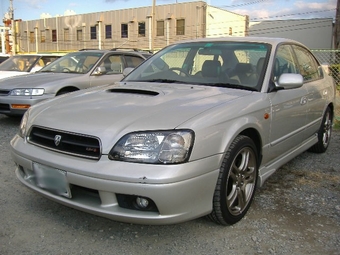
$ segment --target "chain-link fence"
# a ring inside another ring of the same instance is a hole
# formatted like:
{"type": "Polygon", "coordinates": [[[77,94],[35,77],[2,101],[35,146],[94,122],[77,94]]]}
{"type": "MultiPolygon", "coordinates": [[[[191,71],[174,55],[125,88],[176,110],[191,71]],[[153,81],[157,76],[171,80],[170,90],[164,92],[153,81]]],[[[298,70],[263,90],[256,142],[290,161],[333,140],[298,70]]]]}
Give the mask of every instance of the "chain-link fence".
{"type": "Polygon", "coordinates": [[[335,81],[337,86],[337,90],[336,105],[335,115],[337,122],[340,122],[340,50],[312,50],[313,53],[320,62],[320,63],[328,66],[328,70],[330,74],[331,75],[332,75],[335,81]]]}

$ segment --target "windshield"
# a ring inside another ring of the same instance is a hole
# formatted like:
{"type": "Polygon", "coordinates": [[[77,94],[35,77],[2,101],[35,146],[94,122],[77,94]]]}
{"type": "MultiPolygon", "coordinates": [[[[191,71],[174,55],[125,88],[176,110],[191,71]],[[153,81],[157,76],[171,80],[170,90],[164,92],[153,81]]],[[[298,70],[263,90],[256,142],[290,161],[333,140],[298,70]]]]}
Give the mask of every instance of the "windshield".
{"type": "Polygon", "coordinates": [[[30,72],[30,71],[36,63],[37,61],[40,57],[39,56],[21,55],[17,55],[11,57],[2,63],[1,63],[0,67],[0,71],[13,71],[26,72],[30,72]]]}
{"type": "Polygon", "coordinates": [[[222,41],[215,42],[201,42],[183,43],[167,47],[154,55],[138,68],[129,74],[123,81],[157,82],[194,84],[255,90],[259,91],[262,85],[261,77],[265,66],[265,62],[270,51],[270,45],[263,43],[244,42],[222,41]]]}
{"type": "Polygon", "coordinates": [[[97,62],[103,55],[103,53],[97,52],[92,52],[80,51],[78,52],[70,53],[62,57],[40,70],[40,72],[66,73],[74,73],[83,74],[88,72],[94,67],[97,62]]]}

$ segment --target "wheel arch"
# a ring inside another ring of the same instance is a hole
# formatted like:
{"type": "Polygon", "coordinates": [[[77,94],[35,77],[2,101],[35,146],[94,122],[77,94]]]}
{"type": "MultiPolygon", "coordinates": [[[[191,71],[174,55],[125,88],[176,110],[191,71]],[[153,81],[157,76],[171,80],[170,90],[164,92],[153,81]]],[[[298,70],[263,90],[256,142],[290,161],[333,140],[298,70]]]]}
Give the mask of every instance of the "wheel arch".
{"type": "Polygon", "coordinates": [[[61,88],[57,91],[56,95],[59,95],[72,92],[79,90],[80,89],[74,86],[64,86],[66,87],[61,88]]]}
{"type": "Polygon", "coordinates": [[[327,105],[326,106],[324,113],[329,106],[331,113],[331,117],[333,121],[334,119],[334,115],[335,117],[334,111],[335,111],[334,107],[334,103],[332,102],[331,102],[327,105]]]}
{"type": "Polygon", "coordinates": [[[248,137],[253,140],[254,143],[256,147],[258,155],[258,166],[260,166],[262,157],[262,141],[259,131],[254,128],[248,128],[239,133],[239,135],[243,135],[248,137]]]}

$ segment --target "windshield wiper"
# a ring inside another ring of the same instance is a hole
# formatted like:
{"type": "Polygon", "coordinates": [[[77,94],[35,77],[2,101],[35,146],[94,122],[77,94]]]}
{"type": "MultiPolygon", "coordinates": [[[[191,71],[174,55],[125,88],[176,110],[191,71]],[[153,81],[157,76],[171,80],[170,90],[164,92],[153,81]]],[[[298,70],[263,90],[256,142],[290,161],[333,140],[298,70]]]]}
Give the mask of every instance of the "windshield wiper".
{"type": "Polygon", "coordinates": [[[167,83],[186,83],[181,81],[176,80],[166,79],[159,79],[161,78],[157,79],[144,80],[141,82],[152,82],[167,83]]]}
{"type": "Polygon", "coordinates": [[[256,88],[242,85],[237,84],[223,83],[211,83],[207,84],[204,84],[208,86],[213,86],[227,88],[232,88],[246,90],[255,91],[259,91],[256,88]]]}

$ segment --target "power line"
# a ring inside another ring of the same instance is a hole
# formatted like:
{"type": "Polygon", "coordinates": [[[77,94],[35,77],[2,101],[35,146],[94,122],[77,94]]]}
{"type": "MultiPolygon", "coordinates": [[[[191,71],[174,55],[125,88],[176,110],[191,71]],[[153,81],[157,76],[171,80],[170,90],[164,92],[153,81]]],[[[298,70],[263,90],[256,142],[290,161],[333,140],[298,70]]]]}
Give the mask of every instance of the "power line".
{"type": "Polygon", "coordinates": [[[325,12],[334,11],[337,9],[335,8],[331,9],[323,10],[314,11],[304,12],[288,14],[278,15],[265,17],[253,18],[250,20],[259,20],[266,19],[279,18],[293,16],[299,16],[308,15],[312,14],[325,12]]]}
{"type": "Polygon", "coordinates": [[[239,7],[251,5],[261,3],[269,0],[258,0],[256,1],[255,1],[243,3],[232,5],[226,5],[220,6],[223,8],[230,8],[239,7]]]}

